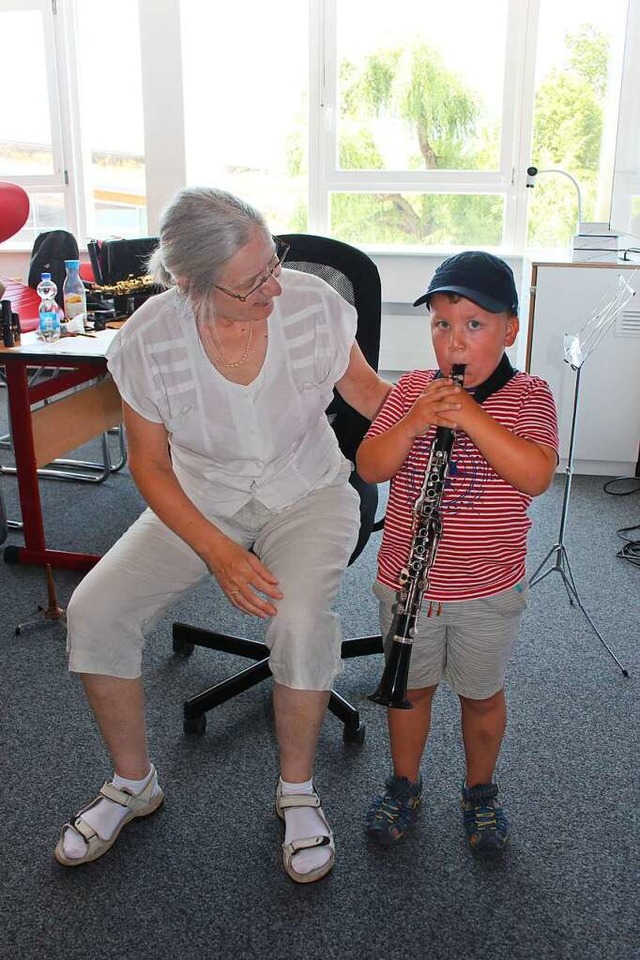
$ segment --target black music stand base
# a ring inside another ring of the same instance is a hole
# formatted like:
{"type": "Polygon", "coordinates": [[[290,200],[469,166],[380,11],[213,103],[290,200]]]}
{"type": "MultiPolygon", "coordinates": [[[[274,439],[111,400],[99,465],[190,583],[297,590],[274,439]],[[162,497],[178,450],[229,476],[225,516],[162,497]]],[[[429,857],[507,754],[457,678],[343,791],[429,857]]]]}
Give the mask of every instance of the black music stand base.
{"type": "Polygon", "coordinates": [[[571,605],[576,604],[581,611],[594,632],[610,655],[619,667],[624,677],[628,677],[629,673],[609,646],[597,628],[581,601],[576,588],[567,552],[562,543],[557,543],[549,551],[532,576],[529,583],[530,588],[544,579],[552,573],[558,572],[562,579],[571,605]],[[541,571],[555,554],[555,563],[544,572],[541,571]]]}

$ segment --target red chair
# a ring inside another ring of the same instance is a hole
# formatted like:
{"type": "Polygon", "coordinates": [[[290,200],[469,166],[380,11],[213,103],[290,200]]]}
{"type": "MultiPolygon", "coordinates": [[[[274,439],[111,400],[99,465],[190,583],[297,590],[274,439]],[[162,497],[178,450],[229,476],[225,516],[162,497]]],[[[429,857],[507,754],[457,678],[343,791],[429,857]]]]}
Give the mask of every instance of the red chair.
{"type": "Polygon", "coordinates": [[[37,330],[39,322],[38,310],[40,299],[36,291],[25,284],[15,280],[0,277],[0,282],[6,287],[2,298],[10,300],[14,312],[18,313],[20,320],[20,326],[22,333],[37,330]]]}

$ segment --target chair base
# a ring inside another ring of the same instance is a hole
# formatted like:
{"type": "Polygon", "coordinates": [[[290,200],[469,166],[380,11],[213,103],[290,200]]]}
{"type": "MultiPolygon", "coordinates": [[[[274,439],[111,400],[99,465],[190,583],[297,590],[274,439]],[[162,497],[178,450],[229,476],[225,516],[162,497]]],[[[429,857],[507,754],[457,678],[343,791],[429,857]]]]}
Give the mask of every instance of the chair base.
{"type": "MultiPolygon", "coordinates": [[[[218,706],[269,677],[271,673],[268,660],[269,650],[263,642],[222,634],[176,621],[173,625],[173,649],[176,654],[189,657],[196,646],[239,655],[256,661],[253,665],[199,693],[185,701],[183,730],[187,734],[203,735],[206,729],[206,712],[218,706]]],[[[344,725],[343,737],[346,742],[363,743],[367,729],[356,708],[332,689],[330,696],[328,708],[344,725]]],[[[381,635],[346,639],[342,644],[342,660],[384,652],[381,635]]]]}

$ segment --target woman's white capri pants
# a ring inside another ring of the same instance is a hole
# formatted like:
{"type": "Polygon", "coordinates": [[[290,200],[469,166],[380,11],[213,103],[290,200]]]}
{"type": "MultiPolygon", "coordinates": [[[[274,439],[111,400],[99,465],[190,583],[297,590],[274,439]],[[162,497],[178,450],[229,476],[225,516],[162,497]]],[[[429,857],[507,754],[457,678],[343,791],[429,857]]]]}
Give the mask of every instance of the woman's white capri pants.
{"type": "MultiPolygon", "coordinates": [[[[360,518],[358,493],[343,479],[318,489],[280,512],[272,512],[254,499],[229,520],[210,518],[232,540],[253,551],[278,580],[284,598],[275,601],[278,613],[268,622],[265,641],[270,650],[270,667],[275,680],[285,686],[307,690],[329,690],[341,667],[341,629],[333,606],[343,574],[358,537],[360,518]]],[[[69,670],[132,679],[140,676],[144,637],[174,603],[211,575],[199,556],[147,509],[77,586],[67,610],[69,670]]]]}

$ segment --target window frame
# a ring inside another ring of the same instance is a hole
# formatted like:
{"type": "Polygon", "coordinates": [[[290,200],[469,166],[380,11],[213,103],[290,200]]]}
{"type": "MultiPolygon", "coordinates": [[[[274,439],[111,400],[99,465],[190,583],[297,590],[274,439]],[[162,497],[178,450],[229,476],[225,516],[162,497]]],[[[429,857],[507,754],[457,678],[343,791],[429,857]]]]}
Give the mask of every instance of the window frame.
{"type": "MultiPolygon", "coordinates": [[[[532,126],[536,53],[540,0],[509,0],[507,10],[500,158],[497,171],[344,171],[336,168],[336,74],[337,0],[306,0],[309,5],[309,150],[308,231],[324,235],[329,232],[330,195],[334,192],[405,192],[497,194],[504,198],[503,238],[497,250],[507,256],[526,256],[527,245],[527,208],[526,169],[531,162],[532,126]]],[[[145,164],[148,234],[155,234],[163,204],[186,180],[186,172],[180,28],[180,0],[136,0],[136,12],[140,19],[141,57],[143,84],[145,164]]],[[[0,0],[0,10],[38,9],[42,14],[45,28],[54,167],[53,176],[21,176],[12,178],[30,192],[62,192],[67,226],[78,237],[81,248],[87,235],[87,212],[92,201],[86,191],[83,163],[86,159],[79,119],[80,95],[75,40],[76,4],[82,0],[0,0]]],[[[438,249],[421,246],[418,252],[437,255],[438,249]]],[[[403,248],[387,247],[390,253],[403,253],[403,248]]]]}
{"type": "MultiPolygon", "coordinates": [[[[0,12],[26,12],[32,10],[41,13],[45,51],[47,92],[51,128],[52,174],[12,174],[11,180],[21,186],[31,195],[53,193],[61,195],[67,227],[76,233],[84,219],[84,205],[82,201],[83,171],[79,149],[78,100],[70,96],[70,91],[77,86],[77,62],[71,24],[75,17],[75,0],[70,0],[65,5],[64,0],[0,0],[0,12]]],[[[14,247],[18,249],[25,244],[14,243],[14,247]]]]}
{"type": "Polygon", "coordinates": [[[442,170],[418,171],[346,171],[338,169],[335,159],[337,155],[337,0],[310,0],[317,7],[315,19],[310,17],[310,51],[315,52],[315,82],[310,100],[310,141],[309,182],[317,185],[313,194],[314,206],[309,208],[309,230],[326,233],[330,228],[329,219],[330,196],[331,192],[415,192],[459,194],[467,193],[501,195],[504,199],[503,239],[499,249],[513,250],[524,244],[526,225],[525,177],[531,149],[537,24],[540,0],[509,0],[507,13],[499,169],[486,171],[442,170]]]}

